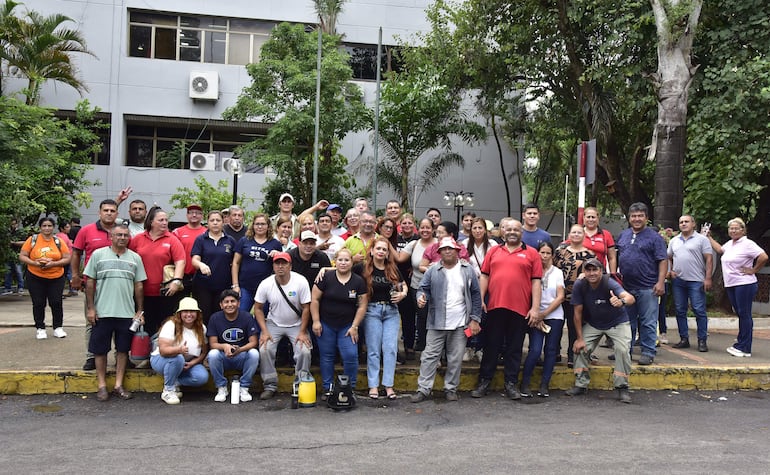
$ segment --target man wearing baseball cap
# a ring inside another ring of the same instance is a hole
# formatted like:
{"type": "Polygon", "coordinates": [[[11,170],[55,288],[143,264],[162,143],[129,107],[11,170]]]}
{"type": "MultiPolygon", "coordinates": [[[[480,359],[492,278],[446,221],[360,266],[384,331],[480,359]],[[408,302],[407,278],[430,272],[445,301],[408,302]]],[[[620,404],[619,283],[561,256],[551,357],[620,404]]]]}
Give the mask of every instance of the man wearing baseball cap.
{"type": "Polygon", "coordinates": [[[307,230],[301,233],[299,245],[295,248],[290,249],[287,253],[291,258],[291,270],[305,277],[311,288],[321,268],[332,266],[329,257],[323,252],[316,249],[317,235],[311,231],[307,230]]]}
{"type": "Polygon", "coordinates": [[[329,216],[331,220],[331,234],[336,236],[340,236],[347,231],[342,222],[342,215],[343,211],[342,207],[338,204],[330,204],[326,210],[326,212],[329,216]]]}
{"type": "Polygon", "coordinates": [[[206,228],[202,225],[203,215],[203,211],[201,205],[195,203],[187,205],[187,224],[175,229],[172,233],[177,237],[182,244],[185,251],[185,257],[186,261],[185,266],[183,282],[184,288],[189,291],[192,287],[192,278],[195,273],[195,269],[192,264],[191,251],[196,237],[205,232],[206,228]]]}
{"type": "Polygon", "coordinates": [[[624,403],[631,403],[628,385],[628,379],[631,368],[630,346],[631,340],[631,330],[628,315],[624,307],[635,304],[635,298],[614,280],[603,274],[604,267],[598,259],[592,258],[586,261],[583,266],[585,278],[576,280],[573,289],[571,303],[574,307],[574,318],[577,336],[573,347],[575,358],[574,370],[576,377],[574,387],[566,391],[566,396],[586,395],[590,379],[589,369],[590,357],[601,339],[605,334],[614,344],[615,366],[613,374],[614,386],[618,392],[618,400],[624,403]]]}
{"type": "MultiPolygon", "coordinates": [[[[270,218],[273,229],[275,229],[279,218],[283,217],[288,218],[291,220],[293,228],[293,237],[299,236],[300,230],[300,224],[297,220],[297,215],[292,212],[295,204],[294,198],[290,193],[286,192],[281,194],[278,201],[279,211],[280,212],[270,218]]],[[[299,214],[313,214],[321,210],[325,210],[329,205],[328,201],[324,200],[320,200],[316,204],[299,214]]]]}

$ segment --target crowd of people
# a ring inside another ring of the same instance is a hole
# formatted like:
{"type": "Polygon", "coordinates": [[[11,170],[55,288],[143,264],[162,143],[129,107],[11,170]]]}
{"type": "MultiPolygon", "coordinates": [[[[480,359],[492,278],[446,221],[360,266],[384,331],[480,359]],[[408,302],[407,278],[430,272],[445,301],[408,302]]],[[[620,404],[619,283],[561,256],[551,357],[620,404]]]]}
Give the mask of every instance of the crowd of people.
{"type": "Polygon", "coordinates": [[[118,207],[132,193],[128,187],[114,200],[101,201],[98,220],[81,228],[71,243],[52,234],[56,224],[50,217],[39,220],[40,232],[21,243],[19,259],[28,269],[26,284],[32,298],[37,338],[45,338],[44,310],[47,302],[53,313],[54,336],[63,337],[61,299],[69,271],[71,289],[86,290],[86,370],[97,370],[99,400],[132,397],[123,387],[134,320],[157,337],[149,365],[165,378],[161,400],[178,405],[182,386],[202,386],[212,375],[217,391],[214,401],[223,402],[230,396],[225,371],[239,371],[239,400],[250,401],[254,374],[259,370],[263,385],[260,400],[272,399],[277,390],[276,360],[283,349],[291,355],[298,375],[317,360],[322,376],[322,399],[330,395],[337,357],[354,388],[357,381],[360,357],[366,361],[368,397],[396,399],[395,372],[397,365],[420,357],[418,389],[410,398],[416,404],[431,397],[438,366],[445,366],[444,398],[456,402],[462,362],[479,361],[478,382],[470,397],[486,396],[498,365],[502,361],[506,396],[514,400],[534,396],[532,376],[538,363],[544,366],[536,395],[547,398],[553,369],[561,359],[562,332],[566,322],[568,335],[567,364],[575,371],[575,386],[565,393],[574,397],[588,392],[590,361],[603,336],[614,350],[614,383],[620,402],[630,402],[628,383],[634,345],[640,345],[639,365],[653,364],[658,340],[658,302],[670,280],[680,339],[675,348],[690,348],[686,315],[690,305],[697,318],[697,351],[708,351],[705,294],[711,287],[715,252],[721,255],[724,284],[740,325],[737,342],[726,351],[735,357],[750,357],[752,344],[751,303],[757,291],[757,274],[769,256],[746,236],[746,225],[739,217],[728,222],[729,241],[720,245],[707,231],[697,232],[695,218],[686,214],[679,219],[679,233],[667,242],[648,222],[647,206],[636,202],[629,208],[628,227],[616,237],[600,226],[596,208],[584,209],[584,223],[571,226],[566,242],[554,243],[551,235],[539,227],[539,207],[526,204],[521,221],[508,217],[499,222],[499,236],[490,234],[490,222],[467,211],[459,223],[442,220],[440,210],[431,207],[422,219],[403,211],[398,200],[388,201],[380,218],[359,198],[350,209],[322,200],[297,215],[291,193],[280,195],[278,215],[255,213],[245,225],[245,211],[237,206],[205,212],[197,203],[186,206],[186,224],[170,232],[167,212],[138,200],[130,201],[128,220],[118,219],[118,207]],[[114,340],[117,374],[112,392],[106,388],[106,361],[114,340]],[[520,377],[525,337],[530,344],[520,377]]]}

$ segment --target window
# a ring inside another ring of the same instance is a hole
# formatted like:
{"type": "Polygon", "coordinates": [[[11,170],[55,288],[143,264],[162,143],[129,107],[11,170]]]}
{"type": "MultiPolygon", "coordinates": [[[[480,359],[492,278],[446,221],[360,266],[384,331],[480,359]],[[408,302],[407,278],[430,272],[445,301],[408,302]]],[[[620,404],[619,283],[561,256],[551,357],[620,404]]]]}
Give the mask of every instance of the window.
{"type": "MultiPolygon", "coordinates": [[[[348,43],[343,46],[350,56],[350,65],[353,70],[353,79],[376,80],[377,45],[348,43]]],[[[400,64],[397,57],[397,48],[393,46],[382,45],[381,74],[383,77],[388,72],[400,70],[400,64]]]]}
{"type": "Polygon", "coordinates": [[[276,22],[255,20],[187,16],[131,11],[129,30],[129,56],[136,57],[222,64],[238,64],[243,65],[258,61],[260,47],[267,41],[276,22]]]}
{"type": "MultiPolygon", "coordinates": [[[[266,135],[269,124],[249,123],[240,124],[226,121],[210,121],[199,119],[190,119],[142,116],[126,116],[127,127],[126,148],[126,166],[177,169],[190,169],[190,152],[214,153],[219,152],[232,152],[239,146],[266,135]]],[[[247,172],[253,172],[255,167],[247,167],[247,172]]]]}

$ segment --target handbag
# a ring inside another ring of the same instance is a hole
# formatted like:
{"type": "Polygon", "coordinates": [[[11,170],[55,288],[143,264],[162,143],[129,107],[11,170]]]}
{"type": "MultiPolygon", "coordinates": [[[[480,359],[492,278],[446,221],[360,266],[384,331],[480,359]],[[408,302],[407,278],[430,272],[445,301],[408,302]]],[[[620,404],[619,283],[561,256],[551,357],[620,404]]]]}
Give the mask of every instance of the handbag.
{"type": "MultiPolygon", "coordinates": [[[[173,280],[175,280],[174,276],[175,270],[175,265],[171,264],[163,266],[163,280],[161,283],[161,294],[165,296],[165,292],[164,291],[173,280]]],[[[181,287],[178,291],[184,290],[184,285],[182,279],[177,279],[181,287]]]]}
{"type": "Polygon", "coordinates": [[[300,310],[298,310],[294,304],[290,301],[285,293],[282,288],[276,277],[275,280],[277,286],[281,294],[284,298],[287,303],[300,318],[302,314],[300,310]]]}
{"type": "Polygon", "coordinates": [[[144,329],[143,324],[138,331],[133,335],[130,350],[130,359],[133,361],[143,361],[149,359],[151,351],[152,343],[150,336],[144,329]]]}

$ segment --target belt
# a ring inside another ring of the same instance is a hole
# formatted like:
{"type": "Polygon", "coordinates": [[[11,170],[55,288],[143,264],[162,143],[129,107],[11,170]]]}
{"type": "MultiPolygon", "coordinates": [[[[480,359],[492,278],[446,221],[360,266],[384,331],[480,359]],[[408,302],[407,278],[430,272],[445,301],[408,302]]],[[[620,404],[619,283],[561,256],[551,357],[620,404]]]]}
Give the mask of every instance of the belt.
{"type": "Polygon", "coordinates": [[[389,301],[377,301],[375,302],[370,302],[370,304],[391,305],[395,305],[395,304],[389,301]]]}

